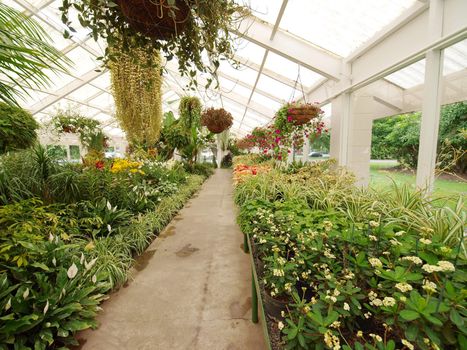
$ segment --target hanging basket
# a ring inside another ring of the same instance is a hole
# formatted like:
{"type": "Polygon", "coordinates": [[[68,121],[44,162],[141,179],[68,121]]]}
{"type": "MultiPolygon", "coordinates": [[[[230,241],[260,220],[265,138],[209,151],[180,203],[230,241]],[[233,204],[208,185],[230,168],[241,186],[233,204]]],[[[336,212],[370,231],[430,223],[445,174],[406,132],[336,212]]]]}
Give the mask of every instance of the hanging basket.
{"type": "Polygon", "coordinates": [[[74,133],[76,132],[76,128],[74,126],[64,125],[62,127],[62,131],[65,133],[74,133]]]}
{"type": "Polygon", "coordinates": [[[219,109],[209,108],[202,114],[201,119],[201,125],[207,127],[210,132],[217,134],[221,133],[231,127],[233,123],[233,119],[231,114],[222,108],[219,109]]]}
{"type": "Polygon", "coordinates": [[[289,117],[291,117],[292,121],[295,125],[302,125],[307,123],[311,120],[319,116],[319,115],[321,111],[318,105],[305,105],[303,106],[290,108],[287,112],[289,117]]]}
{"type": "Polygon", "coordinates": [[[175,8],[169,5],[167,0],[116,0],[124,17],[125,17],[131,28],[144,35],[157,40],[168,40],[173,36],[179,34],[184,31],[188,22],[188,18],[190,14],[190,8],[184,0],[175,0],[175,8]]]}

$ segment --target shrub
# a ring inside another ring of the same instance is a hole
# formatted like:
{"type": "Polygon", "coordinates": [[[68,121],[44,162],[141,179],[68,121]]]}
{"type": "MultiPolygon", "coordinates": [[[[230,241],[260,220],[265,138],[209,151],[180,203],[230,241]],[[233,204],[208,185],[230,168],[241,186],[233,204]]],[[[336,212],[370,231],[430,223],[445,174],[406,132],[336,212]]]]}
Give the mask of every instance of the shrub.
{"type": "Polygon", "coordinates": [[[31,147],[37,141],[37,135],[36,131],[39,127],[39,125],[35,120],[30,113],[18,107],[12,106],[5,103],[0,103],[0,154],[7,152],[31,147]]]}

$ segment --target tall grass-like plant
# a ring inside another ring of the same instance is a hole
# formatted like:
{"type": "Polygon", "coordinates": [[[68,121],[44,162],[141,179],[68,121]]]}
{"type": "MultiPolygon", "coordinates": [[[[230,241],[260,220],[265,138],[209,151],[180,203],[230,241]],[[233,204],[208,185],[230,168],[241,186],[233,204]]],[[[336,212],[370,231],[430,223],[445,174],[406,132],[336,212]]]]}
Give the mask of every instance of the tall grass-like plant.
{"type": "Polygon", "coordinates": [[[49,44],[51,38],[47,33],[35,20],[19,11],[0,2],[0,69],[4,78],[0,83],[0,101],[13,105],[18,105],[17,98],[29,94],[27,89],[38,88],[44,88],[51,82],[51,78],[47,74],[47,70],[57,71],[66,71],[67,66],[71,63],[62,53],[49,44]]]}

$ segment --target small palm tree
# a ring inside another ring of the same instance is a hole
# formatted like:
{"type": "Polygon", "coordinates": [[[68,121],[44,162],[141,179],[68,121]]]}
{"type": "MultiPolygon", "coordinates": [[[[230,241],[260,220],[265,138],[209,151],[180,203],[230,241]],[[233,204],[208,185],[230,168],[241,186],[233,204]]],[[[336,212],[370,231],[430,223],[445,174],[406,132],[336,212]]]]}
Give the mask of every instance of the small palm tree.
{"type": "Polygon", "coordinates": [[[24,14],[0,2],[0,101],[14,105],[18,105],[16,97],[24,97],[24,94],[28,94],[27,88],[45,88],[51,81],[50,77],[46,74],[46,70],[66,72],[66,68],[70,65],[71,61],[66,58],[62,53],[49,44],[51,38],[47,33],[36,21],[24,14]]]}

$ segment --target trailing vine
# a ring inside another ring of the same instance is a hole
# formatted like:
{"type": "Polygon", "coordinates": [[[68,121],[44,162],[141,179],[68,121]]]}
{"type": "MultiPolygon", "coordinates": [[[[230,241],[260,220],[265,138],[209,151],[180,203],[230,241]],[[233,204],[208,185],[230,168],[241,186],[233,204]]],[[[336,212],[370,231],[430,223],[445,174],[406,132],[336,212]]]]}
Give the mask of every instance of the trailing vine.
{"type": "MultiPolygon", "coordinates": [[[[160,133],[162,116],[162,97],[161,88],[162,84],[161,67],[161,59],[158,51],[152,51],[150,55],[153,62],[157,62],[157,65],[142,65],[138,63],[149,59],[149,54],[145,49],[139,48],[134,48],[131,55],[122,52],[118,60],[110,64],[112,91],[115,102],[116,110],[116,118],[119,122],[121,127],[125,132],[130,143],[142,146],[149,146],[153,145],[158,141],[160,133]]],[[[115,49],[112,51],[119,51],[115,49]]]]}

